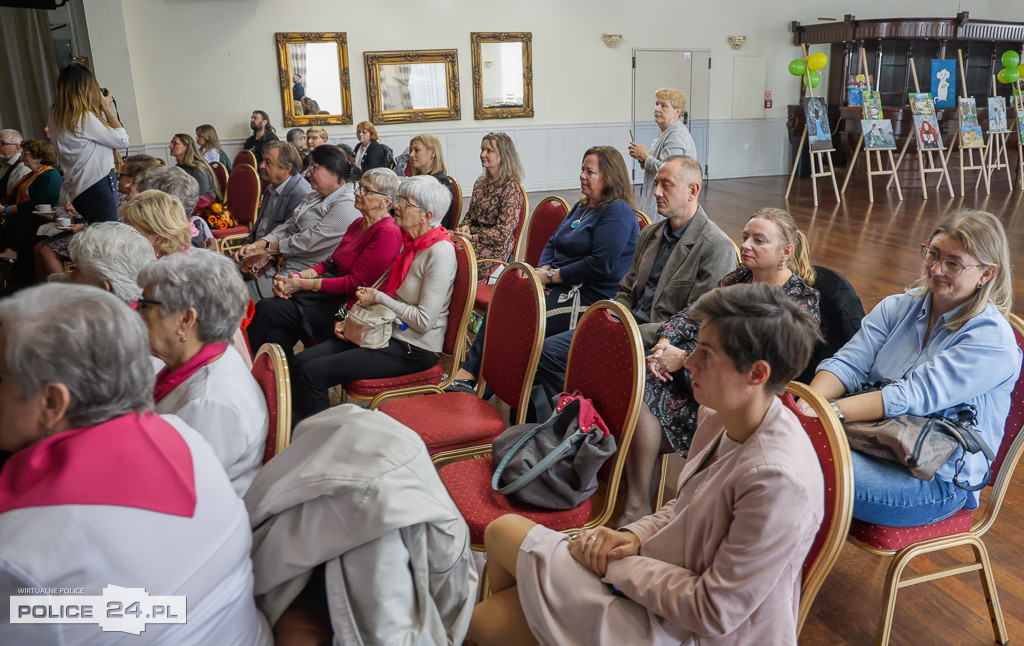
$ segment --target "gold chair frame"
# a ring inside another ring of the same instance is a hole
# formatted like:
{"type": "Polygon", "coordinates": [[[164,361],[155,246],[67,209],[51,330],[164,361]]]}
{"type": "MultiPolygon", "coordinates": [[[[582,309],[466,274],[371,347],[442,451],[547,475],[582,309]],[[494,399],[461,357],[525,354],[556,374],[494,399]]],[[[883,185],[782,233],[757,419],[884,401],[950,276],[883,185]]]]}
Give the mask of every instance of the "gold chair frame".
{"type": "Polygon", "coordinates": [[[266,343],[261,346],[255,357],[266,354],[270,357],[277,388],[277,408],[278,412],[276,433],[275,456],[290,444],[291,436],[291,424],[292,420],[290,372],[285,353],[279,344],[272,343],[266,343]]]}
{"type": "Polygon", "coordinates": [[[447,177],[452,185],[453,191],[453,198],[455,205],[454,213],[451,224],[451,230],[454,231],[458,227],[462,217],[463,199],[462,188],[456,179],[449,175],[447,177]]]}
{"type": "MultiPolygon", "coordinates": [[[[246,225],[250,232],[229,235],[219,240],[220,250],[226,255],[231,256],[242,246],[244,241],[248,236],[254,226],[258,215],[261,199],[263,187],[258,172],[254,167],[250,167],[243,165],[239,165],[232,171],[232,175],[237,172],[252,172],[256,177],[257,195],[251,219],[246,225]],[[243,170],[246,168],[250,169],[247,171],[243,170]]],[[[229,209],[233,209],[229,201],[227,205],[229,209]]],[[[225,190],[225,198],[227,201],[227,190],[225,190]]],[[[230,186],[230,175],[227,182],[230,186]]]]}

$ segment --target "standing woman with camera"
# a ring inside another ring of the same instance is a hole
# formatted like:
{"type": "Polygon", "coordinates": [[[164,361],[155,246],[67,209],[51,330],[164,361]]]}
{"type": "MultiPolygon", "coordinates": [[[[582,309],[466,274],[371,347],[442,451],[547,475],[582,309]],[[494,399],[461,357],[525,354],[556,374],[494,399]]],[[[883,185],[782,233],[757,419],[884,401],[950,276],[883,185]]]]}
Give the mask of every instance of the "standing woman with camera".
{"type": "Polygon", "coordinates": [[[114,167],[117,149],[128,147],[128,136],[112,107],[113,97],[102,92],[94,76],[85,66],[75,63],[63,69],[57,81],[55,97],[48,124],[50,139],[56,152],[58,164],[63,171],[65,178],[60,203],[70,202],[87,223],[118,220],[116,199],[117,177],[114,167]]]}

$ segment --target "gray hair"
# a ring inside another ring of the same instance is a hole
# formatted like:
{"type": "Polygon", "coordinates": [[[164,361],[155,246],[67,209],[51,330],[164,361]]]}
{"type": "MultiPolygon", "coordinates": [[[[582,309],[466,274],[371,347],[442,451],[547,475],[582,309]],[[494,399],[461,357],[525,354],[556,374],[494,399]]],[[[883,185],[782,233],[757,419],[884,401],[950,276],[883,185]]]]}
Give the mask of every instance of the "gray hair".
{"type": "Polygon", "coordinates": [[[397,199],[400,182],[399,178],[393,170],[387,168],[380,167],[369,170],[362,174],[360,181],[371,180],[374,184],[378,192],[383,193],[390,197],[393,204],[397,199]]]}
{"type": "Polygon", "coordinates": [[[72,237],[69,247],[69,254],[78,271],[95,280],[108,282],[112,293],[127,303],[133,303],[141,297],[141,289],[137,283],[137,277],[142,268],[156,259],[152,244],[129,224],[117,222],[100,222],[87,227],[83,232],[72,237]]]}
{"type": "Polygon", "coordinates": [[[0,302],[0,323],[6,335],[5,358],[8,372],[18,385],[26,398],[34,396],[48,383],[61,383],[70,391],[72,400],[66,414],[67,421],[76,427],[95,425],[134,411],[143,411],[151,406],[154,381],[147,330],[142,318],[112,294],[90,286],[59,284],[42,284],[19,292],[0,302]]]}
{"type": "Polygon", "coordinates": [[[13,141],[13,143],[21,144],[23,140],[23,136],[22,133],[14,129],[4,129],[0,131],[0,136],[6,135],[10,137],[13,141]]]}
{"type": "Polygon", "coordinates": [[[194,210],[199,197],[199,185],[197,180],[181,169],[176,167],[158,166],[145,171],[137,183],[137,189],[141,192],[152,189],[161,191],[178,199],[181,203],[188,218],[194,210]]]}
{"type": "Polygon", "coordinates": [[[197,311],[197,338],[204,343],[229,341],[239,326],[248,304],[249,295],[236,265],[226,255],[205,249],[190,249],[185,253],[172,254],[148,265],[139,272],[137,283],[142,289],[151,285],[153,298],[161,303],[165,317],[191,308],[197,311]]]}
{"type": "Polygon", "coordinates": [[[398,192],[400,196],[412,198],[423,210],[433,212],[429,223],[433,229],[439,226],[452,201],[452,192],[431,175],[419,175],[406,178],[401,183],[398,192]]]}
{"type": "Polygon", "coordinates": [[[300,128],[294,128],[289,130],[286,136],[286,140],[289,144],[299,140],[305,137],[304,131],[300,128]]]}

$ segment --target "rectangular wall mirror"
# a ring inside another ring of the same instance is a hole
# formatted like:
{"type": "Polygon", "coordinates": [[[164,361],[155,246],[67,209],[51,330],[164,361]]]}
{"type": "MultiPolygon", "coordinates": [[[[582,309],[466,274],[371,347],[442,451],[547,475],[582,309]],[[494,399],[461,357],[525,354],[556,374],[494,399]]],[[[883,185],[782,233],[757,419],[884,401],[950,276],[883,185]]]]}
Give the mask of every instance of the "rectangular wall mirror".
{"type": "Polygon", "coordinates": [[[532,85],[532,36],[530,32],[471,32],[473,69],[474,118],[478,120],[500,118],[525,118],[534,116],[532,85]]]}
{"type": "Polygon", "coordinates": [[[459,92],[457,50],[422,50],[418,51],[364,52],[370,120],[374,125],[443,120],[459,120],[461,116],[459,92]]]}
{"type": "Polygon", "coordinates": [[[285,127],[342,124],[352,124],[352,116],[346,34],[338,32],[326,33],[303,32],[299,33],[275,33],[278,52],[280,89],[282,98],[285,127]]]}

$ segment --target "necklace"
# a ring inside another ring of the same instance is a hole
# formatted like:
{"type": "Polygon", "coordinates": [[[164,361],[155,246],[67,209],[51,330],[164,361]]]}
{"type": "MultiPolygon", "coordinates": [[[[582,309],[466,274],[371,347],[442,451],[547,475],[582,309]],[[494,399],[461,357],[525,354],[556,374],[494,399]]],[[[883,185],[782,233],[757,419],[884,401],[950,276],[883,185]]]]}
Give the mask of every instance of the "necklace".
{"type": "Polygon", "coordinates": [[[581,223],[582,219],[594,211],[588,207],[585,207],[580,215],[570,224],[570,228],[574,229],[581,223]]]}

